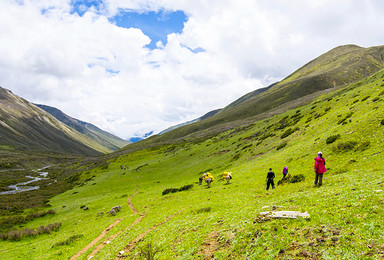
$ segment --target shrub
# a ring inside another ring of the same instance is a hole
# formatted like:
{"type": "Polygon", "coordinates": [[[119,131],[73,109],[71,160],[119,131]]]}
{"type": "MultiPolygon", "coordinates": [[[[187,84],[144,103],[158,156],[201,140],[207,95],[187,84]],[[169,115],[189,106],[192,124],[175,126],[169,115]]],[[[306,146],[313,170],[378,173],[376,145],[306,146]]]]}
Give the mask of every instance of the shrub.
{"type": "Polygon", "coordinates": [[[363,151],[367,150],[370,145],[370,141],[364,141],[366,142],[362,142],[358,147],[357,150],[363,151]]]}
{"type": "Polygon", "coordinates": [[[350,118],[353,114],[353,112],[349,112],[346,116],[340,119],[337,123],[338,124],[346,124],[346,119],[350,118]]]}
{"type": "Polygon", "coordinates": [[[290,128],[288,129],[282,134],[280,138],[283,139],[287,137],[293,133],[294,131],[294,130],[290,128]]]}
{"type": "Polygon", "coordinates": [[[46,226],[41,226],[35,230],[33,229],[26,228],[21,230],[12,230],[7,233],[0,234],[0,239],[4,240],[17,241],[22,239],[26,237],[39,235],[47,233],[48,234],[53,231],[58,231],[61,226],[61,223],[52,223],[54,224],[49,224],[46,226]]]}
{"type": "Polygon", "coordinates": [[[292,175],[288,174],[286,177],[278,181],[277,185],[281,185],[285,183],[294,183],[301,182],[305,180],[305,176],[302,174],[292,175]]]}
{"type": "Polygon", "coordinates": [[[166,195],[166,194],[178,192],[178,189],[176,188],[169,188],[165,189],[162,193],[162,195],[166,195]]]}
{"type": "Polygon", "coordinates": [[[347,142],[343,142],[338,144],[337,145],[335,150],[341,152],[343,152],[351,150],[357,145],[357,142],[355,141],[345,141],[347,142]]]}
{"type": "Polygon", "coordinates": [[[240,154],[238,153],[237,153],[233,156],[232,160],[235,161],[239,159],[240,158],[240,154]]]}
{"type": "Polygon", "coordinates": [[[145,259],[148,260],[153,260],[155,259],[155,255],[161,251],[161,249],[159,246],[151,245],[153,244],[149,242],[143,245],[144,246],[139,246],[139,248],[140,254],[139,252],[140,257],[145,259]]]}
{"type": "Polygon", "coordinates": [[[179,191],[189,190],[193,188],[193,184],[188,184],[190,185],[181,186],[183,187],[179,188],[179,191]]]}
{"type": "Polygon", "coordinates": [[[101,170],[107,170],[109,168],[109,164],[104,164],[106,165],[101,166],[101,170]]]}
{"type": "Polygon", "coordinates": [[[181,191],[189,190],[193,188],[193,184],[189,184],[191,185],[186,185],[180,188],[169,188],[165,189],[162,193],[162,195],[167,195],[165,194],[173,193],[181,191]]]}
{"type": "Polygon", "coordinates": [[[293,175],[290,181],[290,183],[295,183],[300,182],[305,180],[305,176],[302,174],[296,174],[298,175],[293,175]]]}
{"type": "Polygon", "coordinates": [[[285,147],[287,144],[285,141],[284,143],[283,143],[278,146],[277,146],[276,150],[279,150],[285,147]]]}
{"type": "Polygon", "coordinates": [[[79,240],[79,238],[83,237],[83,234],[78,234],[80,235],[74,235],[63,241],[55,243],[52,247],[52,248],[56,246],[68,245],[72,243],[76,240],[79,240]]]}
{"type": "Polygon", "coordinates": [[[338,134],[330,136],[326,139],[326,144],[330,144],[336,141],[340,136],[341,135],[338,134]]]}
{"type": "Polygon", "coordinates": [[[211,210],[211,208],[209,207],[204,207],[206,208],[201,208],[195,211],[197,214],[200,213],[206,212],[210,212],[211,210]]]}
{"type": "Polygon", "coordinates": [[[0,230],[6,230],[11,228],[16,225],[24,224],[37,218],[42,217],[49,214],[55,214],[55,211],[51,209],[49,211],[43,212],[32,213],[26,216],[27,217],[21,216],[14,216],[5,218],[1,220],[0,225],[0,230]]]}

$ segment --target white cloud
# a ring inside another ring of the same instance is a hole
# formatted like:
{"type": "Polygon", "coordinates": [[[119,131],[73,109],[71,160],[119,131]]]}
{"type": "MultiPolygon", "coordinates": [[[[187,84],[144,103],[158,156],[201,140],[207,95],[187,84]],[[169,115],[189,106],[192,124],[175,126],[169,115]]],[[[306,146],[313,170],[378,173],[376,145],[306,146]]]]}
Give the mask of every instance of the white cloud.
{"type": "Polygon", "coordinates": [[[384,35],[380,33],[384,25],[384,4],[379,0],[319,0],[313,1],[285,0],[267,1],[245,0],[164,0],[160,1],[126,0],[104,0],[104,9],[90,10],[82,16],[72,13],[71,0],[26,0],[22,1],[2,0],[0,4],[0,32],[2,36],[0,43],[0,85],[33,102],[54,106],[72,116],[92,123],[124,138],[144,134],[152,130],[158,132],[172,125],[198,117],[212,110],[226,105],[248,92],[283,78],[310,60],[341,44],[356,44],[366,47],[384,44],[384,35]],[[151,41],[141,30],[133,28],[128,29],[120,28],[109,22],[108,18],[125,9],[141,12],[163,9],[170,10],[183,10],[189,17],[182,34],[170,34],[166,45],[158,44],[159,49],[151,50],[145,47],[151,41]],[[199,47],[205,52],[192,52],[199,47]]]}

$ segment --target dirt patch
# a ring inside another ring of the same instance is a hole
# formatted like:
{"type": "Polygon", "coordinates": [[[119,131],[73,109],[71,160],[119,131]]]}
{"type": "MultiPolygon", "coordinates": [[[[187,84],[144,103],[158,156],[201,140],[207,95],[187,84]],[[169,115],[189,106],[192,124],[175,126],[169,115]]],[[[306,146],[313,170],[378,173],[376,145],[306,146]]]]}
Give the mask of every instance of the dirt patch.
{"type": "Polygon", "coordinates": [[[200,252],[199,254],[205,259],[213,259],[214,257],[214,253],[220,246],[220,244],[218,240],[219,234],[219,232],[217,231],[212,231],[208,236],[205,241],[201,246],[200,252]]]}

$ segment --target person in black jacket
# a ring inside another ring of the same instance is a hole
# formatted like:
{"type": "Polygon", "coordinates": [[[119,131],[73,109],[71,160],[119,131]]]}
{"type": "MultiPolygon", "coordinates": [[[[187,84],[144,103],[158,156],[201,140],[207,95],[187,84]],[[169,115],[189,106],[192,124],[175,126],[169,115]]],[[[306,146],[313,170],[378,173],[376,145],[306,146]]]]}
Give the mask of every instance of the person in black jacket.
{"type": "Polygon", "coordinates": [[[273,190],[274,189],[275,189],[274,181],[275,175],[273,171],[272,173],[272,168],[270,168],[268,173],[267,176],[267,180],[266,178],[267,184],[266,190],[268,190],[271,184],[273,190]]]}

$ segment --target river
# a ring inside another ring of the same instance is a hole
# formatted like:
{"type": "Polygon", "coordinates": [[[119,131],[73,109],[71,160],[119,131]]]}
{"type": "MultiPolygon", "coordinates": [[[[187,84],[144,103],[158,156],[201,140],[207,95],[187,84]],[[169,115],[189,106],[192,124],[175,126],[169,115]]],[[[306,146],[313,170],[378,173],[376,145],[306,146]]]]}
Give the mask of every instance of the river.
{"type": "Polygon", "coordinates": [[[41,169],[35,170],[35,172],[39,173],[39,176],[35,177],[29,176],[30,175],[24,176],[31,179],[31,180],[25,182],[19,183],[13,185],[9,185],[8,188],[13,189],[9,191],[0,192],[0,195],[12,194],[16,194],[16,193],[34,190],[36,190],[40,188],[39,186],[29,186],[29,184],[42,180],[47,180],[48,178],[47,179],[48,172],[44,172],[41,170],[43,170],[49,167],[50,166],[47,166],[41,169]]]}

